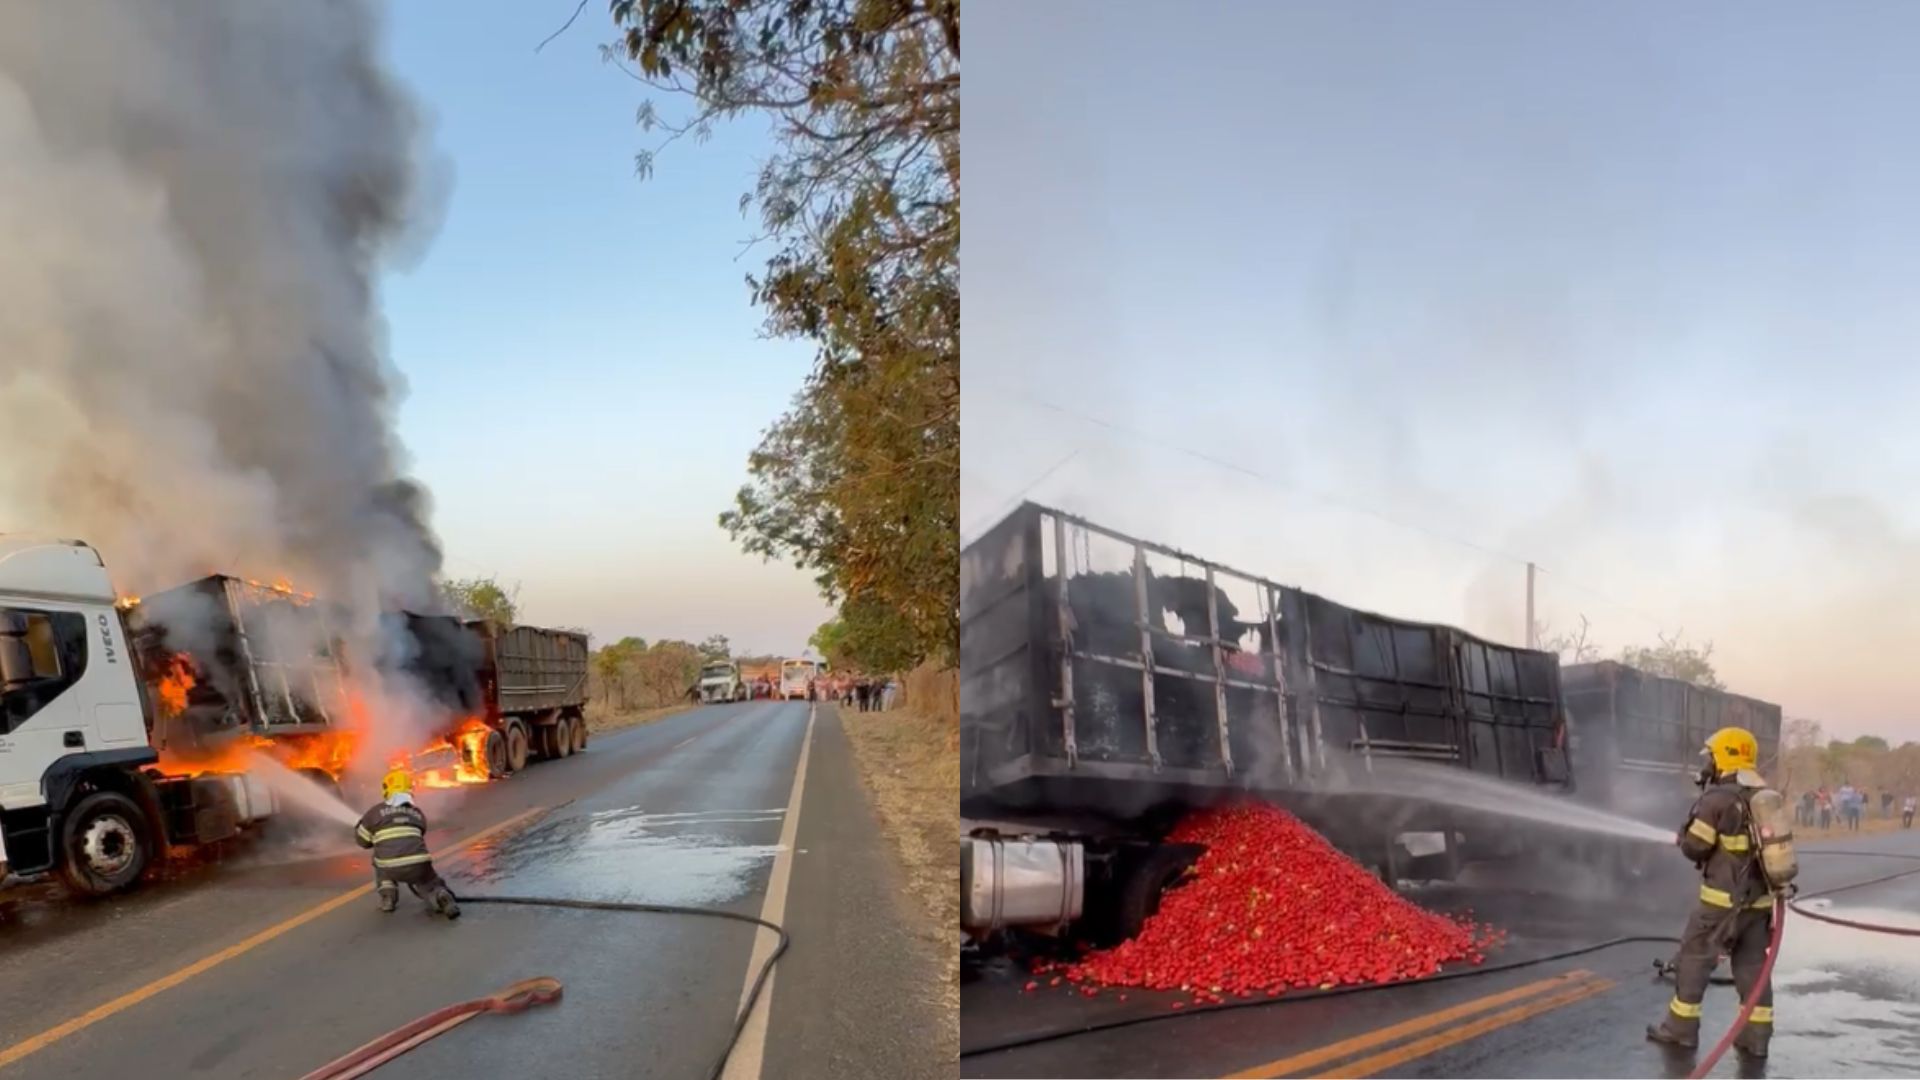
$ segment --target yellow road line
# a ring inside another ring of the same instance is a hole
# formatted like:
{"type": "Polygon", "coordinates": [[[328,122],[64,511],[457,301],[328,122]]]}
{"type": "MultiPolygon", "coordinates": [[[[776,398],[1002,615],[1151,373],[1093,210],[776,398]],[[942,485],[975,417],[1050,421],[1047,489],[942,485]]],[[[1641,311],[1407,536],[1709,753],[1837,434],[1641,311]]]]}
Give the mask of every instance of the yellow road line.
{"type": "Polygon", "coordinates": [[[1554,990],[1559,990],[1592,976],[1590,971],[1579,969],[1478,998],[1324,1046],[1250,1068],[1230,1075],[1229,1080],[1283,1076],[1313,1068],[1391,1042],[1524,998],[1554,990]]]}
{"type": "MultiPolygon", "coordinates": [[[[36,1035],[0,1050],[0,1068],[4,1068],[64,1038],[191,979],[371,892],[372,884],[365,884],[334,897],[279,923],[36,1035]]],[[[545,811],[545,807],[536,807],[466,838],[445,849],[448,856],[545,811]]]]}
{"type": "Polygon", "coordinates": [[[1412,1041],[1321,1074],[1315,1079],[1367,1077],[1509,1025],[1604,992],[1616,985],[1612,980],[1600,978],[1589,982],[1581,983],[1549,997],[1532,1001],[1434,1035],[1412,1041]]]}

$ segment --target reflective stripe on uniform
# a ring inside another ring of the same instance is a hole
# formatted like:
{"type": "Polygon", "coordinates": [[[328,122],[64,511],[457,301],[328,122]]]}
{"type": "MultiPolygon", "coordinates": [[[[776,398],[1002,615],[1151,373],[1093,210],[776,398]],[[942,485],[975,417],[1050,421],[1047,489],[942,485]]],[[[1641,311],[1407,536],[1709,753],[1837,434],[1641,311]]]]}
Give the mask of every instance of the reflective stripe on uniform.
{"type": "Polygon", "coordinates": [[[423,832],[420,828],[412,826],[395,826],[384,828],[373,834],[371,838],[374,843],[403,838],[423,836],[423,832]]]}
{"type": "Polygon", "coordinates": [[[1681,1000],[1676,996],[1671,1000],[1669,1008],[1674,1015],[1684,1019],[1700,1019],[1702,1012],[1702,1005],[1698,1003],[1688,1003],[1681,1000]]]}
{"type": "Polygon", "coordinates": [[[1718,831],[1710,824],[1698,818],[1693,818],[1688,827],[1688,832],[1702,842],[1710,845],[1715,843],[1719,837],[1718,831]]]}
{"type": "Polygon", "coordinates": [[[1721,834],[1718,843],[1721,848],[1731,853],[1747,853],[1751,848],[1750,838],[1744,834],[1721,834]]]}
{"type": "Polygon", "coordinates": [[[370,843],[372,842],[372,835],[368,830],[365,825],[358,825],[356,828],[356,835],[361,839],[370,843]]]}
{"type": "Polygon", "coordinates": [[[1756,1006],[1752,1011],[1748,1019],[1750,1023],[1773,1023],[1773,1010],[1771,1006],[1756,1006]]]}
{"type": "MultiPolygon", "coordinates": [[[[1700,900],[1713,906],[1730,909],[1733,905],[1732,895],[1726,891],[1702,883],[1700,891],[1700,900]]],[[[1773,898],[1771,894],[1765,894],[1745,906],[1749,909],[1770,909],[1773,905],[1773,898]]]]}
{"type": "Polygon", "coordinates": [[[391,868],[428,862],[432,856],[426,852],[418,854],[388,858],[373,858],[373,865],[380,868],[391,868]]]}

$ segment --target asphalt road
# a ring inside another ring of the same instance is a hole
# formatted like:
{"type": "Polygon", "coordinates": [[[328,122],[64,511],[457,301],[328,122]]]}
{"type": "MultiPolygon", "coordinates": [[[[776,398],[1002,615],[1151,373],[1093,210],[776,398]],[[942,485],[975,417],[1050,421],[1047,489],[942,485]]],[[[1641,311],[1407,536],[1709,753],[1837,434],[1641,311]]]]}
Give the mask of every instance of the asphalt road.
{"type": "MultiPolygon", "coordinates": [[[[1062,988],[1026,994],[1019,965],[996,963],[962,989],[963,1076],[1096,1076],[1685,1077],[1699,1059],[1645,1042],[1644,1027],[1662,1016],[1672,985],[1655,979],[1651,961],[1671,955],[1672,944],[1640,942],[1455,981],[1206,1013],[1170,1013],[1170,996],[1132,993],[1124,1006],[1106,994],[1090,1002],[1062,988]],[[1148,1022],[988,1054],[970,1052],[1000,1041],[1151,1015],[1148,1022]]],[[[1920,1057],[1920,938],[1869,934],[1790,916],[1776,972],[1776,1034],[1765,1066],[1744,1066],[1730,1051],[1714,1071],[1715,1076],[1911,1076],[1920,1057]]],[[[1511,928],[1512,943],[1488,958],[1488,969],[1630,935],[1677,935],[1692,899],[1682,886],[1671,908],[1658,898],[1645,906],[1511,887],[1437,891],[1422,898],[1436,909],[1471,907],[1480,918],[1511,928]]],[[[1803,846],[1801,887],[1809,893],[1920,867],[1889,855],[1920,855],[1920,829],[1803,846]]],[[[1827,911],[1859,920],[1920,928],[1920,873],[1831,896],[1827,911]]],[[[1738,1008],[1731,986],[1714,986],[1705,1000],[1701,1054],[1725,1030],[1738,1008]]]]}
{"type": "MultiPolygon", "coordinates": [[[[774,935],[735,922],[694,917],[468,905],[455,924],[431,916],[403,890],[400,912],[383,916],[366,893],[367,857],[342,837],[334,854],[268,858],[257,852],[188,871],[116,901],[79,905],[30,887],[0,902],[0,1077],[296,1077],[420,1015],[539,974],[565,984],[563,1001],[513,1016],[481,1016],[381,1069],[376,1077],[701,1077],[726,1046],[753,959],[770,947],[774,935]]],[[[684,904],[766,916],[787,926],[793,942],[728,1069],[730,1078],[952,1075],[920,1033],[936,1028],[936,957],[895,886],[894,870],[833,711],[792,702],[712,706],[596,738],[585,755],[540,764],[500,783],[420,794],[437,863],[456,891],[684,904]]]]}

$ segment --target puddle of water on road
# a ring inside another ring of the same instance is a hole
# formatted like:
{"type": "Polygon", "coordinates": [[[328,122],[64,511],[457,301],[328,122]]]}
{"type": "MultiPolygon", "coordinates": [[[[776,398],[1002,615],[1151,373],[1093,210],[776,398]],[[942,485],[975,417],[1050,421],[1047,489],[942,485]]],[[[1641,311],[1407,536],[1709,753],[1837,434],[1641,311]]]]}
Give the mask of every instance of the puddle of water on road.
{"type": "Polygon", "coordinates": [[[520,835],[476,848],[473,860],[461,870],[460,877],[500,892],[699,906],[726,903],[747,894],[753,873],[768,864],[782,848],[777,844],[747,843],[738,835],[744,827],[761,826],[776,833],[784,817],[784,808],[661,813],[626,808],[566,817],[544,823],[520,835]]]}
{"type": "MultiPolygon", "coordinates": [[[[1920,1060],[1920,940],[1860,931],[1790,916],[1774,981],[1779,1011],[1769,1070],[1773,1075],[1911,1076],[1914,1061],[1920,1060]]],[[[1909,912],[1860,908],[1827,909],[1842,917],[1889,926],[1920,928],[1920,918],[1909,912]]],[[[1821,909],[1825,901],[1807,901],[1809,909],[1821,909]]]]}

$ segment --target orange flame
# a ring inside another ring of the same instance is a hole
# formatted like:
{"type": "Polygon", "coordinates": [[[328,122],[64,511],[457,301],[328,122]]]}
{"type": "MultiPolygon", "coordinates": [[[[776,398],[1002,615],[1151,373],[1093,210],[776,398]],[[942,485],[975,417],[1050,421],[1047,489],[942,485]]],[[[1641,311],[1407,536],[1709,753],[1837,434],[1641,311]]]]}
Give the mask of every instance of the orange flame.
{"type": "Polygon", "coordinates": [[[171,718],[178,715],[186,708],[189,692],[197,683],[193,662],[186,653],[174,653],[169,657],[164,672],[155,688],[162,718],[171,718]]]}
{"type": "Polygon", "coordinates": [[[486,769],[486,742],[491,730],[479,717],[468,717],[447,739],[434,743],[418,753],[416,757],[451,750],[455,755],[454,765],[418,772],[414,778],[417,785],[432,788],[448,788],[488,782],[491,778],[486,769]]]}

